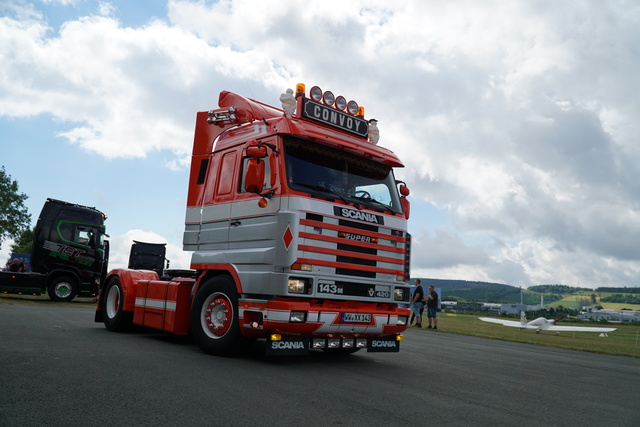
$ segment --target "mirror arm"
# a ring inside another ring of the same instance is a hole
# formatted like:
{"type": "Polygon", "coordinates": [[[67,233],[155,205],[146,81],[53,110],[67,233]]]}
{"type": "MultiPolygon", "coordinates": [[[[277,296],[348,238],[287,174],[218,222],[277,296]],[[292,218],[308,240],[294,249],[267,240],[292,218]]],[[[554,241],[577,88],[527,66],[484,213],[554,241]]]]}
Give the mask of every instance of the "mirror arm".
{"type": "Polygon", "coordinates": [[[276,145],[269,143],[264,142],[260,142],[258,145],[259,147],[261,146],[265,146],[269,148],[277,155],[278,155],[278,153],[276,145]]]}
{"type": "Polygon", "coordinates": [[[262,194],[258,193],[259,196],[269,199],[275,194],[275,189],[271,189],[263,193],[262,194]]]}

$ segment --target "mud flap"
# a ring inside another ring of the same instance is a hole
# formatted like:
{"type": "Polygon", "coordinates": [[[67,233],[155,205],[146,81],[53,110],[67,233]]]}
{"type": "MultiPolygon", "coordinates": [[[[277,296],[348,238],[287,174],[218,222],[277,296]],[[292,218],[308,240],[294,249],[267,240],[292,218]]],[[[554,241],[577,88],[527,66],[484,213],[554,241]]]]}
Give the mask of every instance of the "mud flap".
{"type": "Polygon", "coordinates": [[[278,341],[274,341],[267,339],[265,347],[265,353],[267,356],[282,355],[307,355],[309,352],[309,338],[305,337],[284,337],[278,341]]]}
{"type": "Polygon", "coordinates": [[[367,338],[367,352],[399,352],[400,348],[400,341],[398,341],[394,335],[390,337],[372,338],[367,338]]]}

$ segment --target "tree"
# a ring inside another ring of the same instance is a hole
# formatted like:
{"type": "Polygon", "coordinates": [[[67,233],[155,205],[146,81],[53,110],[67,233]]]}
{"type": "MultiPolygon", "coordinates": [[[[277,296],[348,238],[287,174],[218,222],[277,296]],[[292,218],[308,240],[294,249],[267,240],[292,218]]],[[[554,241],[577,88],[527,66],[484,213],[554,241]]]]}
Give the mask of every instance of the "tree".
{"type": "Polygon", "coordinates": [[[30,254],[32,252],[34,236],[34,229],[26,228],[28,229],[23,230],[19,237],[16,239],[15,243],[11,245],[11,252],[14,253],[30,254]]]}
{"type": "Polygon", "coordinates": [[[17,181],[12,181],[11,176],[6,173],[4,166],[0,167],[0,244],[7,238],[15,238],[19,237],[23,230],[28,229],[31,221],[31,217],[24,203],[28,197],[25,193],[19,193],[17,181]]]}

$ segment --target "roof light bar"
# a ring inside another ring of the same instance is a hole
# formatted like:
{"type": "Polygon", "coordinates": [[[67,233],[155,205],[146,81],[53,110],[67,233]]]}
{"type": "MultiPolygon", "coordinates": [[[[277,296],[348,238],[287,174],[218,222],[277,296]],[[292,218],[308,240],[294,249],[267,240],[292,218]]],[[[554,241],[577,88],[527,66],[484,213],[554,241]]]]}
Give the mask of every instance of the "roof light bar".
{"type": "MultiPolygon", "coordinates": [[[[345,96],[336,96],[330,91],[323,92],[319,86],[312,86],[309,92],[309,98],[315,101],[336,109],[342,111],[346,112],[354,116],[364,117],[364,108],[358,106],[357,102],[352,100],[347,102],[345,96]]],[[[305,90],[305,85],[299,82],[296,86],[295,97],[304,96],[305,90]]]]}

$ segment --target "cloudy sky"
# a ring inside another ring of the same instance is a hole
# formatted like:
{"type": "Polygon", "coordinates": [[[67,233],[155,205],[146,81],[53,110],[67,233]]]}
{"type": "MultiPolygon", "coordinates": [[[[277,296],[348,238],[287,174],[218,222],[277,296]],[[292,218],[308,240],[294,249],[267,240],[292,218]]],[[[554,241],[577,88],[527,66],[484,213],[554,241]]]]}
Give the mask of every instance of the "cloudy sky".
{"type": "MultiPolygon", "coordinates": [[[[343,0],[186,1],[0,0],[0,163],[29,197],[27,205],[35,221],[47,196],[97,207],[108,215],[107,226],[112,246],[112,268],[126,265],[131,239],[166,243],[173,268],[188,268],[190,255],[181,248],[189,159],[196,112],[215,108],[219,91],[228,90],[276,106],[280,93],[300,82],[332,90],[364,106],[367,118],[378,119],[382,144],[396,152],[406,164],[396,175],[411,187],[412,215],[409,226],[414,239],[411,276],[498,282],[519,286],[562,284],[574,286],[640,286],[640,3],[633,1],[585,1],[343,0]]],[[[3,242],[0,259],[7,259],[10,242],[3,242]]]]}

